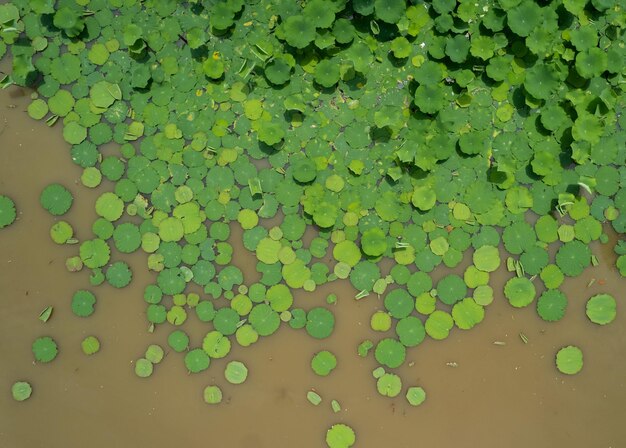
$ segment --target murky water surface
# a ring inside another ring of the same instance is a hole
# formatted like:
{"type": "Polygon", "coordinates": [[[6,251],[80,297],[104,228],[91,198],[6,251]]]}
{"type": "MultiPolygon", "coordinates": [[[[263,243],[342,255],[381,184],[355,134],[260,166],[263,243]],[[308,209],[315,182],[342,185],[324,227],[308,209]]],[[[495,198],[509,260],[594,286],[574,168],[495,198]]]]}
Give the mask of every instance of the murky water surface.
{"type": "MultiPolygon", "coordinates": [[[[376,365],[372,357],[358,358],[355,347],[364,339],[377,337],[369,328],[369,316],[383,304],[375,294],[356,302],[351,284],[335,282],[311,294],[298,294],[295,301],[302,307],[322,305],[329,291],[338,294],[336,331],[330,340],[318,341],[288,327],[246,349],[236,346],[227,360],[242,359],[251,370],[247,381],[238,387],[228,384],[222,375],[226,360],[215,360],[207,372],[188,376],[181,355],[170,352],[148,380],[134,375],[133,361],[142,356],[148,344],[157,342],[165,347],[170,325],[161,325],[150,335],[142,296],[145,285],[153,281],[143,254],[126,257],[136,275],[130,287],[120,291],[105,285],[94,289],[98,299],[96,314],[86,319],[75,317],[70,310],[71,295],[78,289],[89,288],[88,272],[69,273],[64,266],[65,258],[77,254],[78,246],[55,246],[48,234],[54,219],[37,204],[40,192],[50,182],[61,182],[72,190],[76,201],[66,219],[75,227],[79,239],[90,238],[94,199],[111,185],[91,191],[79,184],[81,170],[71,163],[68,146],[62,139],[59,125],[50,128],[27,117],[28,92],[14,87],[0,92],[0,192],[15,199],[20,219],[0,233],[0,447],[14,448],[241,447],[322,447],[328,426],[343,421],[356,429],[358,447],[399,447],[626,448],[626,306],[623,302],[625,283],[611,266],[614,257],[609,246],[592,246],[601,264],[563,286],[571,304],[563,321],[551,324],[541,321],[533,308],[514,310],[499,292],[487,311],[484,322],[471,331],[454,330],[445,342],[426,341],[408,352],[408,362],[399,370],[405,386],[421,385],[429,395],[422,407],[410,408],[402,395],[392,400],[378,395],[371,372],[376,365]],[[612,292],[618,300],[618,318],[604,328],[587,322],[584,311],[587,297],[600,292],[612,292]],[[557,372],[554,363],[555,351],[571,343],[583,349],[586,363],[581,373],[570,378],[557,372]],[[51,334],[61,347],[58,358],[49,364],[34,365],[31,347],[34,338],[51,334]],[[316,377],[308,365],[313,354],[322,348],[334,351],[340,366],[327,378],[316,377]],[[28,380],[34,387],[33,397],[19,404],[11,399],[10,388],[15,380],[28,380]],[[203,403],[202,390],[207,384],[218,384],[224,391],[224,402],[216,407],[203,403]],[[102,351],[89,358],[82,353],[79,342],[91,333],[101,339],[102,351]],[[42,308],[54,305],[54,315],[46,325],[36,319],[42,308]],[[306,401],[306,392],[313,388],[324,398],[317,408],[306,401]],[[340,402],[343,410],[335,415],[330,407],[332,398],[340,402]],[[529,343],[524,343],[519,334],[526,334],[529,343]]],[[[235,247],[235,261],[249,279],[254,278],[254,260],[247,255],[237,234],[230,240],[235,247]]],[[[185,325],[197,347],[207,328],[197,321],[185,325]]],[[[502,269],[491,275],[497,292],[511,274],[502,269]]]]}

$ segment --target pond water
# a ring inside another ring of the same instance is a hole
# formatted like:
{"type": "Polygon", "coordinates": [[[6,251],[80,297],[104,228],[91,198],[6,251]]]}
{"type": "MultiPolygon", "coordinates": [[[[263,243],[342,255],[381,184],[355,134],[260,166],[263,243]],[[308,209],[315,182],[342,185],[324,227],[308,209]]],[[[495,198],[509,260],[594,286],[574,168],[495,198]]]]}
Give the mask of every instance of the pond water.
{"type": "MultiPolygon", "coordinates": [[[[206,372],[189,376],[179,354],[170,352],[148,380],[136,377],[133,364],[152,342],[167,348],[166,339],[171,327],[164,325],[149,334],[143,298],[144,286],[154,281],[143,253],[125,257],[135,272],[131,285],[120,291],[106,285],[93,289],[98,298],[95,314],[87,319],[74,316],[69,305],[74,291],[89,288],[89,272],[71,273],[65,269],[65,259],[76,254],[78,246],[57,246],[50,240],[49,229],[55,221],[37,202],[42,189],[51,182],[60,182],[71,190],[76,201],[64,219],[72,224],[79,240],[91,237],[95,199],[111,185],[106,183],[91,191],[80,184],[81,170],[70,161],[69,145],[62,140],[60,123],[51,128],[30,119],[26,113],[29,92],[13,86],[0,92],[0,193],[13,197],[18,209],[18,221],[0,232],[0,389],[0,446],[13,448],[124,447],[216,446],[227,447],[321,447],[328,427],[342,421],[355,429],[358,447],[526,447],[617,448],[626,446],[626,317],[622,302],[625,282],[615,271],[612,244],[591,246],[601,265],[587,269],[578,279],[568,279],[562,289],[570,301],[565,319],[554,324],[541,321],[533,306],[520,310],[511,307],[501,293],[504,282],[512,275],[503,267],[490,276],[497,297],[487,309],[485,320],[471,332],[454,329],[447,341],[427,340],[409,351],[405,365],[398,369],[405,386],[420,385],[427,391],[427,402],[413,409],[402,394],[393,399],[379,396],[371,371],[377,366],[372,356],[360,358],[355,349],[364,338],[379,339],[369,326],[370,314],[383,307],[381,298],[373,294],[357,302],[350,282],[335,281],[311,293],[297,293],[295,300],[300,306],[323,305],[325,296],[333,291],[339,298],[334,308],[337,324],[331,339],[315,341],[303,332],[285,327],[249,348],[234,347],[227,359],[215,360],[206,372]],[[606,328],[589,323],[584,311],[587,298],[602,291],[613,294],[618,300],[618,317],[606,328]],[[559,347],[576,344],[584,351],[585,363],[582,372],[573,376],[559,374],[553,359],[559,347]],[[34,364],[31,346],[34,338],[50,334],[59,344],[59,357],[50,364],[34,364]],[[328,377],[317,377],[309,367],[312,355],[323,348],[336,353],[339,367],[328,377]],[[250,371],[247,382],[238,386],[228,384],[222,375],[227,360],[244,360],[250,371]],[[28,401],[17,403],[11,398],[10,387],[17,379],[31,382],[34,392],[28,401]],[[225,401],[212,407],[203,402],[202,391],[209,383],[221,386],[225,401]],[[99,337],[103,349],[89,358],[81,352],[80,343],[87,334],[99,337]],[[55,306],[52,318],[45,324],[36,319],[45,306],[55,306]],[[312,406],[305,397],[313,389],[324,399],[319,406],[312,406]],[[343,409],[334,414],[329,404],[335,398],[343,409]]],[[[234,262],[243,270],[247,280],[255,278],[255,262],[242,247],[241,232],[233,231],[230,242],[235,248],[234,262]]],[[[184,326],[197,346],[207,330],[198,320],[184,326]]]]}

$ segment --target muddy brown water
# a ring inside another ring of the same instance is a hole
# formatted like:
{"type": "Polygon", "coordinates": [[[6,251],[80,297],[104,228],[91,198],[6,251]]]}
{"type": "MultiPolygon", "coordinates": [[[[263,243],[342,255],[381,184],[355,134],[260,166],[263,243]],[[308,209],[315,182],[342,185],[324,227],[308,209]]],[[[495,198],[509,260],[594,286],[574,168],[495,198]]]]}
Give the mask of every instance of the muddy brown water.
{"type": "MultiPolygon", "coordinates": [[[[408,351],[407,362],[399,371],[405,387],[419,384],[427,390],[427,401],[418,408],[409,407],[402,394],[394,399],[379,397],[371,371],[377,366],[371,355],[364,359],[356,356],[356,347],[364,338],[380,338],[368,328],[370,315],[383,304],[375,294],[355,302],[353,288],[347,283],[335,282],[313,292],[295,296],[299,306],[323,305],[329,291],[338,294],[336,331],[329,340],[316,341],[301,332],[285,327],[249,348],[235,347],[227,359],[243,360],[251,370],[247,382],[238,386],[229,385],[222,376],[226,360],[216,360],[205,373],[188,375],[180,355],[171,351],[148,380],[134,375],[133,363],[151,342],[166,346],[170,325],[161,325],[150,335],[142,295],[144,286],[154,280],[141,253],[126,258],[135,272],[131,286],[120,291],[105,285],[93,289],[98,298],[96,313],[87,319],[73,316],[69,304],[75,290],[89,287],[88,272],[69,273],[64,266],[65,258],[77,254],[78,246],[56,246],[49,237],[49,227],[56,221],[39,206],[38,195],[50,182],[61,182],[72,190],[76,202],[64,218],[74,226],[79,239],[90,238],[96,197],[110,185],[90,190],[79,184],[81,170],[71,162],[68,145],[62,140],[60,124],[50,128],[27,117],[28,92],[15,87],[0,92],[0,192],[15,199],[20,219],[0,233],[0,448],[40,448],[227,447],[323,447],[326,430],[334,423],[344,422],[356,429],[358,447],[393,447],[526,448],[530,447],[611,448],[626,447],[626,315],[623,294],[625,283],[612,266],[613,256],[610,246],[592,246],[601,266],[587,269],[579,278],[568,280],[563,288],[570,301],[566,317],[559,323],[543,323],[532,306],[522,310],[513,309],[502,295],[502,285],[512,275],[502,268],[491,276],[496,295],[482,323],[471,331],[453,330],[447,341],[428,340],[408,351]],[[618,301],[618,318],[604,328],[588,322],[583,311],[587,297],[600,292],[613,293],[618,301]],[[572,343],[582,348],[586,362],[580,375],[560,375],[553,364],[556,350],[572,343]],[[59,342],[59,357],[49,364],[34,364],[31,347],[34,338],[50,334],[59,342]],[[320,349],[330,349],[338,356],[339,366],[328,378],[315,377],[309,366],[312,355],[320,349]],[[28,380],[34,387],[32,398],[19,404],[11,398],[10,388],[15,380],[28,380]],[[218,384],[225,394],[223,403],[214,407],[203,403],[202,389],[209,384],[218,384]],[[88,357],[81,352],[80,341],[87,335],[96,335],[103,345],[100,353],[88,357]],[[324,400],[317,408],[307,401],[305,393],[314,388],[324,400]],[[52,318],[44,325],[36,316],[48,305],[55,306],[52,318]],[[343,410],[335,415],[330,407],[331,399],[339,400],[343,410]],[[528,343],[522,342],[519,333],[527,335],[528,343]]],[[[254,279],[254,262],[236,247],[236,263],[254,279]]],[[[197,322],[184,325],[196,347],[207,330],[197,322]]]]}

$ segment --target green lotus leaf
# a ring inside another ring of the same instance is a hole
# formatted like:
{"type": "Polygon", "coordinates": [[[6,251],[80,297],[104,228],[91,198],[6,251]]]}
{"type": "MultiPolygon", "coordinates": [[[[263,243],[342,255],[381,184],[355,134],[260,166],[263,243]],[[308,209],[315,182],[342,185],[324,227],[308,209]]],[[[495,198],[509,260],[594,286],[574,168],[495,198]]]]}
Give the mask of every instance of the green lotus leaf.
{"type": "Polygon", "coordinates": [[[284,84],[288,82],[291,78],[292,66],[284,59],[286,58],[276,57],[270,62],[266,65],[264,71],[265,75],[270,82],[275,85],[279,86],[284,84]]]}
{"type": "Polygon", "coordinates": [[[317,64],[315,68],[315,82],[324,87],[329,88],[335,85],[339,81],[341,76],[339,64],[335,60],[324,59],[317,64]]]}
{"type": "Polygon", "coordinates": [[[107,282],[112,286],[116,288],[122,288],[128,285],[132,279],[132,272],[130,268],[124,261],[119,261],[114,263],[108,267],[105,274],[107,282]]]}
{"type": "Polygon", "coordinates": [[[434,207],[436,200],[436,194],[434,190],[428,186],[419,186],[414,189],[411,199],[412,204],[419,209],[423,211],[427,211],[434,207]]]}
{"type": "Polygon", "coordinates": [[[231,361],[226,365],[225,372],[225,377],[228,382],[235,385],[244,383],[247,378],[248,374],[248,369],[245,364],[240,361],[231,361]]]}
{"type": "Polygon", "coordinates": [[[15,205],[12,199],[6,196],[0,194],[0,229],[8,226],[14,222],[16,218],[16,212],[15,205]]]}
{"type": "Polygon", "coordinates": [[[428,317],[425,323],[425,331],[430,337],[436,340],[442,340],[448,337],[450,331],[454,324],[453,317],[447,312],[439,310],[434,310],[428,317]]]}
{"type": "Polygon", "coordinates": [[[362,73],[366,73],[370,68],[373,61],[374,57],[369,47],[365,43],[361,42],[354,42],[346,52],[346,55],[352,62],[356,71],[362,73]]]}
{"type": "Polygon", "coordinates": [[[391,316],[397,319],[401,319],[410,315],[414,307],[414,300],[405,289],[395,289],[386,295],[384,301],[384,305],[391,316]]]}
{"type": "Polygon", "coordinates": [[[190,373],[197,373],[201,372],[205,370],[209,367],[211,361],[209,356],[202,348],[197,348],[190,351],[185,355],[184,360],[185,365],[187,369],[190,373]]]}
{"type": "Polygon", "coordinates": [[[32,392],[32,386],[27,382],[19,381],[21,382],[16,382],[12,385],[11,390],[12,396],[14,400],[18,401],[22,401],[26,400],[31,396],[32,392]]]}
{"type": "Polygon", "coordinates": [[[99,340],[94,336],[86,336],[81,342],[81,347],[83,351],[86,355],[92,355],[99,352],[101,345],[99,340]]]}
{"type": "Polygon", "coordinates": [[[582,370],[583,364],[583,353],[577,346],[568,346],[563,348],[562,348],[557,352],[556,359],[556,363],[558,370],[562,373],[570,375],[576,374],[582,370]]]}
{"type": "Polygon", "coordinates": [[[98,215],[112,222],[118,220],[122,216],[124,209],[124,203],[116,194],[109,192],[104,192],[96,201],[95,208],[98,215]]]}
{"type": "Polygon", "coordinates": [[[32,351],[37,362],[46,363],[50,362],[55,359],[58,353],[58,347],[56,343],[53,338],[47,336],[38,338],[33,342],[32,347],[32,351]]]}
{"type": "Polygon", "coordinates": [[[218,404],[222,402],[223,396],[221,389],[215,385],[211,385],[213,386],[208,386],[204,389],[203,394],[204,401],[208,404],[218,404]]]}
{"type": "Polygon", "coordinates": [[[318,28],[329,28],[333,23],[335,19],[335,13],[333,9],[332,4],[324,0],[312,0],[307,3],[303,10],[303,17],[313,23],[318,28]]]}
{"type": "Polygon", "coordinates": [[[479,248],[474,252],[473,257],[473,262],[477,269],[486,272],[493,272],[499,268],[500,264],[500,257],[498,248],[493,246],[488,245],[484,245],[479,248]]]}
{"type": "Polygon", "coordinates": [[[567,297],[560,290],[552,289],[542,293],[537,302],[537,314],[544,320],[550,322],[558,321],[564,317],[568,303],[567,297]]]}
{"type": "Polygon", "coordinates": [[[312,182],[315,178],[317,174],[317,170],[316,165],[314,161],[307,157],[299,157],[292,162],[293,166],[292,175],[294,179],[298,182],[303,183],[307,183],[312,182]]]}
{"type": "Polygon", "coordinates": [[[40,196],[40,203],[44,209],[45,209],[54,216],[60,216],[66,213],[70,208],[73,202],[73,196],[64,186],[55,183],[47,186],[42,192],[40,196]]]}
{"type": "Polygon", "coordinates": [[[402,0],[375,0],[374,5],[374,9],[377,17],[384,22],[394,24],[401,20],[405,13],[406,9],[406,3],[402,0]]]}
{"type": "Polygon", "coordinates": [[[317,307],[312,309],[307,313],[306,330],[309,335],[316,339],[323,339],[329,337],[332,333],[334,329],[335,319],[333,314],[328,309],[317,307]]]}
{"type": "Polygon", "coordinates": [[[337,360],[334,354],[326,350],[324,350],[319,352],[314,355],[311,361],[311,368],[317,375],[322,376],[327,376],[336,368],[337,364],[337,360]]]}
{"type": "Polygon", "coordinates": [[[608,54],[599,48],[595,47],[588,50],[579,52],[576,57],[575,67],[577,72],[583,77],[589,79],[599,76],[607,69],[608,63],[608,54]]]}
{"type": "Polygon", "coordinates": [[[146,378],[152,375],[153,371],[153,364],[145,358],[141,358],[135,361],[135,373],[138,377],[142,378],[146,378]]]}
{"type": "Polygon", "coordinates": [[[401,379],[398,375],[389,373],[384,373],[379,377],[377,379],[377,389],[380,394],[384,396],[392,398],[398,396],[402,388],[402,384],[401,379]]]}
{"type": "Polygon", "coordinates": [[[537,246],[532,246],[525,250],[521,255],[519,260],[523,267],[526,274],[531,275],[538,275],[541,271],[549,262],[549,255],[547,251],[541,247],[537,246]]]}
{"type": "Polygon", "coordinates": [[[414,99],[415,105],[423,112],[429,114],[435,114],[444,107],[445,98],[443,89],[437,85],[422,84],[415,90],[414,99]]]}
{"type": "Polygon", "coordinates": [[[89,291],[85,290],[80,290],[73,294],[71,304],[71,308],[74,314],[80,317],[87,317],[94,313],[94,307],[96,303],[96,298],[94,294],[89,291]]]}
{"type": "Polygon", "coordinates": [[[137,225],[130,223],[124,223],[117,226],[114,231],[113,237],[116,248],[123,253],[131,253],[137,250],[141,245],[141,233],[137,225]]]}
{"type": "Polygon", "coordinates": [[[597,117],[589,113],[581,113],[576,120],[572,128],[572,135],[575,140],[590,142],[593,145],[598,144],[604,131],[602,121],[597,117]]]}
{"type": "Polygon", "coordinates": [[[406,355],[406,350],[404,345],[396,339],[386,338],[380,341],[376,346],[375,353],[375,357],[378,362],[383,365],[390,368],[397,368],[404,362],[406,355]]]}
{"type": "Polygon", "coordinates": [[[507,11],[507,20],[509,28],[516,34],[523,37],[529,36],[536,27],[541,24],[542,18],[542,9],[534,1],[526,0],[517,6],[507,11]]]}
{"type": "Polygon", "coordinates": [[[101,66],[105,64],[110,57],[110,53],[108,49],[105,44],[99,43],[94,43],[89,50],[88,55],[89,60],[94,64],[101,66]]]}
{"type": "Polygon", "coordinates": [[[221,31],[227,29],[234,24],[234,18],[236,11],[225,1],[221,1],[216,3],[210,8],[209,17],[209,23],[211,27],[221,31]]]}
{"type": "Polygon", "coordinates": [[[116,100],[120,100],[122,97],[121,91],[118,85],[104,81],[99,81],[92,86],[89,91],[91,102],[99,109],[108,109],[116,100]]]}
{"type": "Polygon", "coordinates": [[[592,322],[601,325],[605,325],[613,321],[616,316],[616,301],[614,297],[609,294],[604,293],[592,296],[587,302],[586,307],[586,315],[592,322]]]}
{"type": "Polygon", "coordinates": [[[83,31],[85,24],[82,18],[82,15],[78,8],[65,6],[59,9],[54,13],[53,20],[54,26],[64,31],[68,37],[76,37],[83,31]]]}
{"type": "Polygon", "coordinates": [[[350,427],[344,424],[339,423],[334,425],[327,431],[325,440],[329,448],[348,448],[354,445],[356,440],[356,436],[354,430],[350,427]]]}
{"type": "Polygon", "coordinates": [[[524,87],[534,98],[543,99],[549,98],[552,94],[560,85],[560,80],[558,75],[554,69],[547,64],[538,63],[526,71],[526,77],[524,81],[524,87]]]}
{"type": "Polygon", "coordinates": [[[168,345],[175,351],[180,353],[185,351],[188,349],[190,340],[188,335],[184,331],[180,330],[173,330],[168,337],[168,345]]]}
{"type": "Polygon", "coordinates": [[[525,222],[519,221],[514,223],[510,226],[505,228],[502,237],[506,250],[512,254],[520,254],[535,243],[536,239],[536,235],[531,226],[525,222]]]}
{"type": "Polygon", "coordinates": [[[215,359],[219,359],[223,358],[227,356],[231,349],[231,344],[230,339],[218,331],[212,331],[207,333],[203,340],[202,346],[202,350],[211,358],[215,359]]]}
{"type": "Polygon", "coordinates": [[[305,47],[315,40],[316,34],[316,25],[309,19],[302,15],[293,15],[286,20],[283,25],[285,38],[288,44],[295,48],[301,49],[305,47]]]}
{"type": "Polygon", "coordinates": [[[464,62],[469,52],[470,48],[470,40],[463,35],[454,35],[456,36],[447,38],[446,42],[446,46],[445,50],[446,54],[453,62],[460,63],[464,62]]]}
{"type": "Polygon", "coordinates": [[[285,135],[283,128],[277,123],[273,122],[267,122],[269,123],[264,123],[258,132],[258,140],[270,146],[276,145],[281,142],[285,135]]]}
{"type": "Polygon", "coordinates": [[[562,283],[564,279],[564,275],[561,270],[557,265],[552,264],[548,264],[541,270],[540,277],[548,289],[554,289],[559,287],[562,283]]]}
{"type": "Polygon", "coordinates": [[[249,315],[248,319],[254,330],[261,336],[267,336],[274,333],[280,325],[280,318],[277,312],[273,310],[270,305],[263,303],[254,306],[249,315]]]}
{"type": "Polygon", "coordinates": [[[80,246],[80,257],[86,267],[93,269],[99,268],[104,266],[109,262],[110,256],[110,246],[103,240],[101,239],[85,240],[80,246]]]}
{"type": "Polygon", "coordinates": [[[362,234],[361,241],[361,247],[364,253],[370,256],[375,257],[382,255],[386,251],[387,247],[387,242],[385,233],[379,228],[372,228],[367,230],[362,234]]]}
{"type": "Polygon", "coordinates": [[[224,75],[225,67],[224,62],[220,59],[208,58],[203,64],[202,66],[204,74],[211,79],[216,80],[220,79],[224,75]]]}
{"type": "Polygon", "coordinates": [[[414,316],[408,316],[399,320],[395,329],[397,335],[401,343],[406,347],[411,347],[419,345],[424,339],[426,334],[424,326],[421,320],[414,316]]]}
{"type": "Polygon", "coordinates": [[[484,316],[484,311],[483,307],[475,302],[473,298],[465,298],[459,302],[455,303],[452,309],[452,316],[457,327],[464,330],[467,330],[472,328],[483,320],[484,316]]]}
{"type": "Polygon", "coordinates": [[[524,277],[514,277],[507,281],[504,288],[504,294],[511,305],[517,308],[528,306],[535,299],[536,291],[534,284],[528,279],[524,277]]]}
{"type": "Polygon", "coordinates": [[[278,284],[270,287],[267,291],[266,295],[266,299],[274,311],[279,312],[285,311],[290,308],[293,303],[293,297],[288,287],[282,284],[278,284]]]}
{"type": "Polygon", "coordinates": [[[469,155],[475,155],[485,153],[487,149],[488,141],[483,133],[479,132],[471,132],[462,135],[458,141],[459,148],[462,153],[469,155]]]}
{"type": "Polygon", "coordinates": [[[471,35],[471,41],[470,52],[472,56],[477,57],[485,61],[487,61],[493,57],[496,46],[494,39],[490,37],[477,34],[471,35]]]}
{"type": "Polygon", "coordinates": [[[412,46],[408,40],[404,36],[400,36],[391,41],[390,48],[393,53],[394,57],[401,59],[407,58],[411,54],[412,50],[412,46]]]}
{"type": "Polygon", "coordinates": [[[590,265],[591,261],[591,251],[587,245],[579,241],[570,241],[572,242],[567,242],[560,247],[556,254],[556,264],[566,276],[574,277],[580,275],[586,267],[590,265]]]}
{"type": "Polygon", "coordinates": [[[79,79],[81,75],[81,63],[79,58],[69,53],[64,53],[59,58],[53,59],[50,68],[51,75],[62,84],[69,84],[79,79]]]}

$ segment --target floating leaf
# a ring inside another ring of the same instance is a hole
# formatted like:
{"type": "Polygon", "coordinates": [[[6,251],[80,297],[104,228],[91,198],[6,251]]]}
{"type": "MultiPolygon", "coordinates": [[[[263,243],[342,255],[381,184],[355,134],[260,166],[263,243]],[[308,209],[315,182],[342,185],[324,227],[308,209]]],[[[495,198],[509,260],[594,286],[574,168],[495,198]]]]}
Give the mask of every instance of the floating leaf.
{"type": "Polygon", "coordinates": [[[375,354],[376,360],[381,364],[390,368],[395,368],[400,366],[404,362],[406,354],[405,346],[397,340],[389,338],[384,338],[376,345],[375,354]]]}
{"type": "Polygon", "coordinates": [[[83,352],[87,355],[91,355],[97,353],[100,349],[100,341],[94,336],[86,336],[81,343],[81,347],[83,352]]]}
{"type": "Polygon", "coordinates": [[[424,402],[426,398],[426,393],[422,387],[409,387],[406,394],[406,398],[410,405],[414,406],[418,406],[424,402]]]}
{"type": "Polygon", "coordinates": [[[389,373],[385,373],[377,379],[377,390],[381,395],[393,398],[399,394],[402,388],[402,383],[400,377],[397,375],[389,373]]]}
{"type": "Polygon", "coordinates": [[[311,361],[311,367],[316,374],[320,376],[326,376],[336,368],[337,364],[337,360],[334,354],[329,351],[325,350],[319,352],[315,354],[311,361]]]}
{"type": "Polygon", "coordinates": [[[55,359],[58,353],[58,347],[55,341],[50,337],[45,337],[37,338],[32,345],[32,350],[36,361],[40,362],[45,363],[49,362],[55,359]]]}
{"type": "Polygon", "coordinates": [[[514,277],[507,281],[504,288],[504,294],[511,305],[518,308],[527,306],[534,300],[536,292],[534,284],[528,279],[524,277],[514,277]]]}
{"type": "Polygon", "coordinates": [[[153,371],[153,364],[148,360],[144,358],[141,358],[135,361],[135,374],[139,377],[146,378],[152,375],[153,371]]]}
{"type": "Polygon", "coordinates": [[[205,370],[209,367],[210,361],[209,355],[202,349],[197,348],[190,351],[185,355],[184,359],[185,365],[190,373],[198,373],[205,370]]]}
{"type": "Polygon", "coordinates": [[[85,290],[80,290],[75,292],[72,298],[71,305],[72,310],[74,314],[80,317],[87,317],[94,313],[94,307],[96,303],[96,298],[94,294],[89,291],[85,290]]]}
{"type": "Polygon", "coordinates": [[[16,212],[15,205],[12,199],[4,195],[0,195],[0,229],[1,229],[11,224],[15,221],[16,217],[16,212]]]}
{"type": "Polygon", "coordinates": [[[586,307],[586,315],[592,322],[601,325],[605,325],[612,322],[616,316],[616,301],[614,297],[609,294],[604,293],[592,296],[587,302],[586,307]]]}
{"type": "Polygon", "coordinates": [[[576,374],[582,370],[583,364],[583,353],[577,346],[568,346],[562,348],[557,352],[556,359],[556,363],[558,370],[562,373],[570,375],[576,374]]]}
{"type": "Polygon", "coordinates": [[[225,371],[225,377],[228,382],[232,384],[241,384],[247,379],[248,371],[247,367],[242,362],[238,361],[232,361],[227,364],[225,371]]]}
{"type": "Polygon", "coordinates": [[[306,330],[309,335],[317,339],[323,339],[329,337],[333,332],[335,320],[333,313],[324,308],[317,307],[310,310],[307,314],[306,330]]]}
{"type": "Polygon", "coordinates": [[[204,390],[203,394],[204,400],[207,404],[217,404],[221,403],[223,396],[221,389],[215,385],[210,385],[212,386],[207,386],[204,390]]]}
{"type": "Polygon", "coordinates": [[[350,427],[344,424],[335,424],[327,431],[326,438],[326,443],[329,448],[348,448],[354,445],[356,440],[356,436],[354,430],[350,427]]]}
{"type": "Polygon", "coordinates": [[[19,401],[24,401],[31,397],[32,391],[32,387],[28,382],[18,381],[13,384],[11,390],[12,396],[14,400],[19,401]]]}
{"type": "Polygon", "coordinates": [[[559,290],[552,289],[542,293],[537,302],[537,311],[539,315],[543,320],[551,322],[561,320],[565,313],[568,303],[567,297],[559,290]]]}
{"type": "Polygon", "coordinates": [[[42,192],[40,196],[40,203],[44,209],[53,215],[58,216],[65,214],[71,207],[73,200],[72,194],[63,186],[55,183],[47,186],[42,192]]]}

